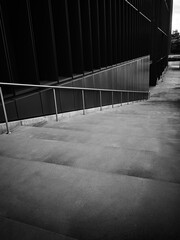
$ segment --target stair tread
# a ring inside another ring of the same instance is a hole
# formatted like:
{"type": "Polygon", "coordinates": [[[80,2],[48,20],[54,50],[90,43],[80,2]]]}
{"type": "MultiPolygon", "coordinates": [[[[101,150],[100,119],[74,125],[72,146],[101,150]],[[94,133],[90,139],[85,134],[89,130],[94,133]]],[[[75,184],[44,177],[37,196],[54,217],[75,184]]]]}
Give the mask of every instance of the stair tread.
{"type": "MultiPolygon", "coordinates": [[[[68,130],[64,129],[44,128],[22,127],[18,129],[18,131],[13,133],[13,135],[22,136],[30,138],[45,139],[55,141],[60,141],[78,143],[84,143],[92,145],[98,145],[106,147],[118,147],[116,148],[122,147],[132,149],[143,150],[152,150],[157,152],[161,151],[166,148],[165,143],[163,147],[163,137],[162,140],[162,144],[161,141],[159,146],[158,136],[159,136],[158,132],[154,131],[154,135],[157,137],[151,138],[146,134],[152,130],[150,129],[141,129],[141,133],[145,135],[139,136],[137,135],[138,130],[134,128],[134,132],[130,134],[130,130],[128,131],[122,132],[122,135],[116,133],[90,132],[82,131],[68,130]]],[[[165,136],[166,136],[165,142],[168,141],[174,142],[175,146],[178,144],[177,134],[175,130],[171,129],[171,130],[167,131],[165,136]]]]}
{"type": "Polygon", "coordinates": [[[1,193],[0,204],[0,210],[1,216],[22,222],[61,234],[76,238],[83,236],[84,239],[109,239],[106,234],[111,233],[111,239],[118,239],[124,232],[129,231],[134,235],[137,229],[134,226],[134,222],[146,231],[146,235],[153,238],[154,234],[159,234],[163,231],[156,226],[161,224],[166,231],[166,234],[173,233],[177,237],[179,233],[179,224],[177,220],[180,213],[179,204],[180,185],[177,184],[119,175],[114,175],[81,169],[77,169],[64,166],[58,166],[51,164],[44,164],[35,162],[7,159],[1,159],[0,164],[0,189],[1,193]],[[154,226],[146,228],[150,221],[154,226]],[[123,228],[117,227],[122,225],[123,228]]]}
{"type": "Polygon", "coordinates": [[[78,239],[67,237],[69,236],[61,235],[61,234],[50,231],[48,231],[45,229],[39,228],[39,227],[23,223],[24,222],[19,222],[13,219],[5,218],[0,216],[0,230],[1,228],[0,235],[0,239],[5,240],[9,239],[9,235],[13,232],[16,239],[21,240],[27,239],[28,240],[38,239],[49,240],[76,240],[78,239]]]}
{"type": "Polygon", "coordinates": [[[116,174],[121,174],[146,178],[157,179],[165,181],[180,182],[180,167],[176,167],[180,164],[179,160],[180,151],[176,150],[176,153],[171,161],[168,160],[171,158],[171,149],[169,149],[165,143],[164,151],[146,151],[143,149],[133,149],[122,147],[106,147],[99,145],[58,141],[55,141],[44,139],[29,138],[25,136],[17,136],[13,134],[9,137],[8,135],[1,136],[0,147],[0,156],[2,156],[32,161],[37,161],[68,166],[75,168],[80,168],[116,174]]]}

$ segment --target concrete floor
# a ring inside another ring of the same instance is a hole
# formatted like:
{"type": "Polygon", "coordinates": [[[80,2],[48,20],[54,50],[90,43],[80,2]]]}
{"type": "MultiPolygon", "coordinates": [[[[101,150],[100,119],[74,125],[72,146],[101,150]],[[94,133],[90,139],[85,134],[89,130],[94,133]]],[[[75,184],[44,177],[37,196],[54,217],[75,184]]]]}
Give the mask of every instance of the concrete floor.
{"type": "Polygon", "coordinates": [[[15,128],[11,135],[0,134],[0,239],[65,239],[161,239],[180,239],[180,209],[179,205],[180,199],[180,71],[176,62],[172,62],[163,80],[155,87],[151,88],[151,99],[145,102],[135,103],[112,109],[88,114],[84,116],[77,116],[57,122],[49,122],[38,127],[27,126],[15,128]]]}

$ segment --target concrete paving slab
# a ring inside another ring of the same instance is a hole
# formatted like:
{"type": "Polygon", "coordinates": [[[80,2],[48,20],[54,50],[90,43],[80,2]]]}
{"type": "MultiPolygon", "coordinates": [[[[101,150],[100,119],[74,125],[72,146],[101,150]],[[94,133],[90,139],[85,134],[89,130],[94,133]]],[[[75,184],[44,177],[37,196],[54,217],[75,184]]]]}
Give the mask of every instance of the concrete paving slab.
{"type": "MultiPolygon", "coordinates": [[[[167,129],[166,133],[168,134],[168,138],[163,141],[159,141],[158,135],[159,137],[160,135],[158,131],[154,131],[156,135],[156,138],[151,138],[148,136],[138,137],[135,132],[134,135],[127,134],[130,133],[126,131],[125,135],[121,135],[114,133],[107,134],[105,133],[99,133],[89,132],[87,135],[87,132],[83,132],[70,130],[58,129],[43,128],[43,130],[40,128],[27,127],[23,127],[19,129],[16,135],[19,136],[27,136],[32,138],[53,140],[58,141],[77,143],[81,143],[97,145],[107,147],[112,147],[117,148],[122,147],[130,149],[142,150],[151,151],[158,152],[156,153],[163,152],[167,154],[174,152],[178,154],[180,150],[179,147],[179,136],[176,131],[177,130],[171,129],[167,129]]],[[[143,132],[146,130],[150,132],[152,130],[147,127],[145,130],[142,126],[140,131],[143,132]]]]}
{"type": "Polygon", "coordinates": [[[179,229],[180,225],[179,218],[180,210],[179,206],[180,188],[179,184],[170,183],[126,176],[102,173],[93,171],[89,171],[63,166],[11,159],[5,159],[0,161],[0,189],[1,193],[0,204],[0,216],[12,219],[65,235],[79,239],[165,239],[178,239],[180,235],[179,229]]]}
{"type": "MultiPolygon", "coordinates": [[[[151,122],[147,119],[148,120],[144,119],[144,121],[139,121],[135,118],[134,121],[126,121],[127,117],[133,118],[133,116],[127,116],[126,115],[126,119],[122,119],[118,122],[112,122],[112,118],[110,123],[106,122],[96,123],[69,123],[65,124],[53,123],[48,123],[42,128],[47,128],[60,129],[78,131],[89,132],[113,134],[121,134],[122,138],[126,136],[131,136],[135,135],[138,137],[146,137],[153,138],[157,137],[158,138],[168,138],[177,139],[178,129],[180,128],[179,117],[175,119],[176,118],[166,118],[166,121],[160,121],[159,117],[158,120],[151,122]],[[143,122],[146,121],[146,123],[143,122]]],[[[161,118],[164,120],[165,116],[161,118]]]]}
{"type": "MultiPolygon", "coordinates": [[[[77,143],[39,139],[35,139],[13,135],[9,136],[5,135],[1,136],[0,149],[0,159],[4,157],[4,156],[24,160],[46,162],[54,164],[69,166],[76,168],[81,168],[110,173],[128,175],[161,180],[163,181],[180,182],[180,164],[178,152],[173,151],[172,147],[167,148],[165,152],[161,151],[157,152],[133,149],[122,147],[118,148],[110,147],[105,147],[91,144],[77,143]]],[[[172,146],[173,142],[171,142],[172,146]]]]}
{"type": "Polygon", "coordinates": [[[20,222],[11,219],[5,218],[4,218],[0,216],[0,239],[3,240],[42,240],[40,239],[47,240],[76,240],[75,238],[71,238],[63,235],[48,231],[44,229],[40,228],[30,225],[20,222]]]}

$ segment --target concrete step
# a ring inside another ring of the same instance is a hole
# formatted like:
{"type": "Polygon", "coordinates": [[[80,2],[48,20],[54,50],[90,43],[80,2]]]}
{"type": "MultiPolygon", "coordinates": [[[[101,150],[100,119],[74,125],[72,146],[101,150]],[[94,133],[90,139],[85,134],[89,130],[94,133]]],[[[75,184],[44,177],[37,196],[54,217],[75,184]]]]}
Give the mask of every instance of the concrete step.
{"type": "Polygon", "coordinates": [[[154,121],[153,122],[148,119],[141,118],[141,121],[135,120],[137,119],[131,120],[121,119],[117,121],[113,121],[113,119],[111,119],[111,121],[100,120],[92,121],[88,120],[87,122],[85,121],[77,121],[77,119],[74,123],[73,120],[66,122],[59,122],[49,121],[44,125],[42,126],[45,128],[49,128],[69,130],[78,131],[89,132],[113,134],[122,134],[123,136],[130,135],[136,135],[139,137],[146,137],[153,138],[151,137],[164,138],[174,138],[174,134],[176,139],[177,138],[178,138],[176,129],[180,128],[179,118],[175,119],[176,118],[163,118],[163,121],[159,121],[159,119],[154,121]]]}
{"type": "Polygon", "coordinates": [[[17,240],[15,239],[22,240],[42,240],[40,239],[47,240],[77,240],[74,238],[70,238],[70,237],[59,234],[37,227],[10,219],[6,218],[0,216],[0,239],[3,240],[17,240]]]}
{"type": "Polygon", "coordinates": [[[180,213],[179,203],[180,191],[180,185],[178,184],[132,177],[85,170],[64,166],[12,159],[7,159],[0,158],[0,190],[1,194],[0,203],[0,216],[7,219],[12,219],[26,224],[74,238],[90,240],[99,239],[111,239],[115,240],[124,239],[143,239],[161,239],[180,239],[179,224],[178,220],[180,213]]]}
{"type": "Polygon", "coordinates": [[[127,175],[172,182],[180,183],[180,169],[179,152],[173,152],[173,158],[172,155],[173,148],[168,148],[166,143],[166,150],[157,152],[134,149],[130,149],[123,147],[116,148],[112,147],[105,147],[98,145],[79,143],[75,143],[69,142],[30,138],[26,136],[17,136],[13,134],[11,135],[0,135],[0,156],[32,161],[36,161],[68,166],[75,168],[79,168],[102,172],[127,175]]]}
{"type": "Polygon", "coordinates": [[[124,131],[120,133],[114,132],[107,133],[105,132],[91,132],[72,130],[69,129],[45,128],[25,127],[21,127],[12,134],[15,136],[21,136],[31,138],[43,139],[67,142],[76,143],[83,143],[93,145],[97,145],[107,147],[121,148],[141,150],[159,152],[168,150],[172,147],[175,152],[179,152],[179,136],[176,131],[177,130],[171,129],[167,129],[165,135],[162,134],[155,129],[153,131],[149,128],[144,129],[143,127],[138,129],[129,127],[129,130],[124,131]],[[153,132],[154,136],[151,138],[147,133],[149,132],[153,132]],[[167,139],[163,139],[163,136],[167,136],[167,139]]]}
{"type": "Polygon", "coordinates": [[[138,108],[134,108],[131,104],[131,106],[127,106],[122,108],[116,108],[112,110],[107,110],[100,112],[90,113],[84,116],[80,115],[67,119],[63,120],[61,117],[59,121],[63,124],[63,123],[72,122],[77,123],[81,122],[83,123],[85,122],[95,124],[100,121],[105,122],[103,123],[108,123],[113,121],[118,122],[122,120],[123,121],[126,117],[127,121],[133,122],[131,121],[142,121],[147,120],[152,122],[153,123],[158,121],[159,120],[165,120],[165,118],[171,119],[172,118],[178,118],[180,115],[180,113],[176,111],[170,111],[172,107],[171,105],[166,107],[160,107],[159,109],[155,108],[154,110],[151,109],[146,106],[142,107],[142,105],[138,105],[138,108]]]}

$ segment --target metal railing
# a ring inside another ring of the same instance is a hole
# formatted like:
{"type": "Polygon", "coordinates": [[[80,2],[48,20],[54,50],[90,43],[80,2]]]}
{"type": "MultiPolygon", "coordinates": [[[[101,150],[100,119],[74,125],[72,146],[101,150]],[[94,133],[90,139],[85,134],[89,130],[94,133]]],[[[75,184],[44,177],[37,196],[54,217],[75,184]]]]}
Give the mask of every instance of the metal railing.
{"type": "MultiPolygon", "coordinates": [[[[82,101],[82,106],[83,114],[84,116],[86,111],[85,96],[85,91],[95,91],[99,92],[99,95],[100,111],[102,111],[102,92],[111,92],[112,94],[112,109],[114,106],[114,94],[115,92],[119,92],[120,94],[120,99],[121,99],[120,103],[122,106],[122,95],[123,93],[127,93],[127,104],[129,104],[130,100],[129,94],[132,93],[138,93],[147,94],[147,98],[149,98],[149,91],[143,91],[125,90],[105,89],[90,88],[74,87],[57,86],[43,85],[28,84],[10,83],[6,83],[0,82],[0,94],[3,110],[6,126],[7,134],[11,133],[10,132],[9,126],[8,124],[8,120],[5,103],[1,86],[21,87],[28,87],[39,88],[52,89],[53,93],[54,103],[56,117],[56,121],[58,121],[58,109],[57,102],[56,93],[55,89],[62,89],[75,90],[79,90],[81,91],[82,101]]],[[[140,101],[146,99],[144,98],[140,99],[134,101],[140,101]]]]}

